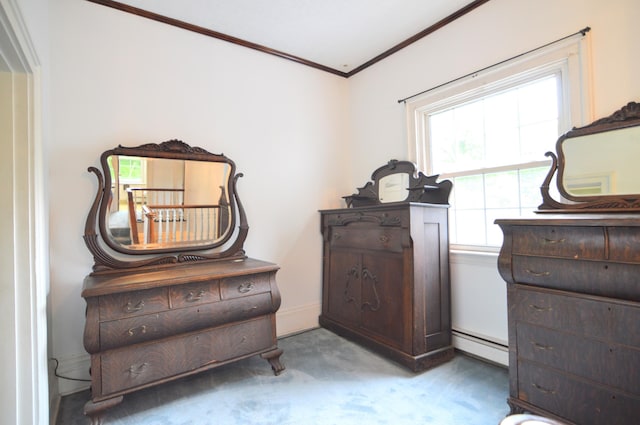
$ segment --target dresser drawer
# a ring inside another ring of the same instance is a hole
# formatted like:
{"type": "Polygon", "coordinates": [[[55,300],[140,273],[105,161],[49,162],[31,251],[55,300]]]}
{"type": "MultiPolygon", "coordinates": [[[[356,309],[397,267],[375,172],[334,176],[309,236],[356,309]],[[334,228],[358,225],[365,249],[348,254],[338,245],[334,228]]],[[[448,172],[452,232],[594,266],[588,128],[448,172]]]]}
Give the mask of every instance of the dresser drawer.
{"type": "Polygon", "coordinates": [[[340,247],[357,249],[380,250],[391,252],[402,252],[403,248],[403,235],[408,234],[405,230],[398,228],[387,228],[367,223],[363,225],[360,223],[351,225],[351,227],[341,227],[332,229],[330,243],[332,247],[340,247]]]}
{"type": "Polygon", "coordinates": [[[169,309],[168,294],[168,288],[156,288],[152,289],[119,293],[108,295],[99,296],[99,312],[100,320],[110,320],[162,311],[169,309]]]}
{"type": "Polygon", "coordinates": [[[234,277],[222,279],[220,286],[221,299],[227,299],[236,298],[259,293],[270,292],[271,288],[270,283],[270,273],[263,273],[261,274],[257,274],[234,277]]]}
{"type": "Polygon", "coordinates": [[[178,308],[219,301],[220,299],[219,285],[218,280],[211,281],[172,286],[169,290],[170,303],[172,308],[178,308]]]}
{"type": "Polygon", "coordinates": [[[624,344],[631,347],[640,348],[640,332],[638,318],[640,307],[635,303],[620,301],[592,296],[581,296],[552,290],[538,289],[533,289],[524,285],[510,285],[508,292],[508,300],[510,320],[528,323],[614,343],[624,344]]]}
{"type": "Polygon", "coordinates": [[[512,271],[515,282],[526,283],[546,287],[629,300],[640,301],[640,286],[637,279],[640,274],[640,265],[593,261],[585,261],[517,255],[512,257],[512,271]]]}
{"type": "Polygon", "coordinates": [[[513,254],[541,255],[553,257],[560,257],[576,259],[605,259],[605,237],[603,227],[584,227],[574,226],[570,227],[554,226],[513,226],[513,254]]]}
{"type": "Polygon", "coordinates": [[[615,261],[640,263],[640,228],[636,227],[609,227],[607,230],[609,236],[610,256],[610,260],[615,261]]]}
{"type": "Polygon", "coordinates": [[[557,331],[524,323],[517,323],[516,327],[517,339],[517,355],[520,360],[524,359],[534,361],[572,374],[640,397],[640,383],[637,373],[630,373],[630,370],[619,365],[640,365],[640,348],[635,349],[619,344],[609,343],[564,332],[557,331]]]}
{"type": "Polygon", "coordinates": [[[636,425],[640,414],[640,397],[627,394],[568,375],[559,370],[544,367],[522,360],[518,365],[518,398],[531,404],[565,418],[572,422],[582,425],[636,425]]]}
{"type": "Polygon", "coordinates": [[[275,335],[271,316],[205,331],[183,335],[156,342],[125,348],[106,351],[100,354],[102,383],[100,396],[104,396],[144,385],[160,379],[166,378],[248,355],[274,347],[275,335]]]}
{"type": "Polygon", "coordinates": [[[262,293],[222,302],[218,302],[165,311],[158,313],[104,322],[100,323],[100,349],[105,350],[163,338],[183,333],[245,320],[258,316],[274,312],[272,301],[269,293],[262,293]]]}

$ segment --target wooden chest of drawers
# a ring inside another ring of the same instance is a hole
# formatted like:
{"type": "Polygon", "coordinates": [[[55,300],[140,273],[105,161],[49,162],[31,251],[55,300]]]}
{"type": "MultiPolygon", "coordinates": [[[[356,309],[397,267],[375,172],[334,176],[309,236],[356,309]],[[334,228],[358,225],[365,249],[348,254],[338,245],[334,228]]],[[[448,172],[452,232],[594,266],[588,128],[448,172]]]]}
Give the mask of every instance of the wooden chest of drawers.
{"type": "Polygon", "coordinates": [[[585,214],[577,216],[545,216],[535,219],[496,220],[504,232],[504,242],[499,258],[499,270],[508,285],[510,405],[513,413],[528,411],[581,425],[636,424],[640,415],[640,220],[637,216],[598,216],[585,214]]]}
{"type": "Polygon", "coordinates": [[[87,304],[84,344],[91,357],[92,398],[85,407],[85,412],[98,424],[102,410],[121,401],[123,394],[261,353],[270,363],[276,375],[284,369],[278,360],[282,350],[277,348],[276,339],[275,314],[280,305],[280,297],[275,280],[277,265],[252,259],[240,260],[198,264],[151,271],[90,275],[85,280],[82,294],[87,304]]]}
{"type": "Polygon", "coordinates": [[[323,287],[323,302],[320,322],[322,326],[371,348],[415,371],[425,369],[453,358],[451,334],[447,206],[412,203],[397,203],[377,206],[321,211],[324,242],[323,287]]]}

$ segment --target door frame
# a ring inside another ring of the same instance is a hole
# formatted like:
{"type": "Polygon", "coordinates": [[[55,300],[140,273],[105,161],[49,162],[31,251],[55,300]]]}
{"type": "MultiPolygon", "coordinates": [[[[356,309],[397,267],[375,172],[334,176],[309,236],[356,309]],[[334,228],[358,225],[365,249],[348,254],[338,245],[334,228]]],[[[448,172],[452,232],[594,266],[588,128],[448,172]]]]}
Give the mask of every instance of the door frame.
{"type": "Polygon", "coordinates": [[[0,349],[0,361],[4,365],[0,370],[0,410],[7,423],[44,425],[50,423],[48,365],[47,367],[48,337],[47,325],[48,311],[47,301],[49,272],[48,263],[47,208],[44,186],[44,165],[42,152],[41,97],[42,90],[40,65],[16,0],[0,0],[0,93],[0,165],[0,258],[0,320],[3,330],[3,343],[0,349]]]}

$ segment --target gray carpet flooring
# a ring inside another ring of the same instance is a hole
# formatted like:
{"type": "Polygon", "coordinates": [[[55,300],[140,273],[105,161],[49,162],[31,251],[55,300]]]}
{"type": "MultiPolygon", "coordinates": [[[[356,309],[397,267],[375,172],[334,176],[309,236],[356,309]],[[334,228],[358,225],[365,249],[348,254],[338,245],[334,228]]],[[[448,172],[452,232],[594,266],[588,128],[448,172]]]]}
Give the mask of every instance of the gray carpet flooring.
{"type": "MultiPolygon", "coordinates": [[[[109,425],[265,425],[269,424],[292,425],[351,425],[378,424],[497,425],[507,414],[508,374],[506,369],[459,353],[450,362],[420,373],[414,373],[362,347],[323,329],[313,330],[281,339],[278,346],[285,350],[281,360],[287,369],[279,376],[274,376],[267,362],[257,356],[176,381],[126,395],[122,403],[107,411],[104,422],[109,425]]],[[[82,406],[91,397],[88,390],[62,397],[57,425],[84,425],[91,422],[82,414],[82,406]]]]}

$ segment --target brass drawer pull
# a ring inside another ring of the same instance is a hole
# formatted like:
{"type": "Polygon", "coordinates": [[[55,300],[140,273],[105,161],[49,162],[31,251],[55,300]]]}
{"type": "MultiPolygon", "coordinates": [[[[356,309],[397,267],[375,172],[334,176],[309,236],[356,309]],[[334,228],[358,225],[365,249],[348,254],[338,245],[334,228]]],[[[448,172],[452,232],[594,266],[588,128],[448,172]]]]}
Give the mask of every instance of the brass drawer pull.
{"type": "Polygon", "coordinates": [[[135,306],[131,303],[133,302],[128,302],[125,306],[124,310],[126,313],[130,313],[139,311],[143,310],[144,306],[144,300],[140,300],[135,306]]]}
{"type": "Polygon", "coordinates": [[[247,283],[244,283],[238,286],[238,292],[242,293],[246,293],[252,291],[254,288],[254,284],[251,282],[247,283]]]}
{"type": "Polygon", "coordinates": [[[552,395],[556,394],[556,390],[548,389],[541,386],[537,384],[533,383],[532,382],[532,386],[541,392],[547,394],[552,394],[552,395]]]}
{"type": "Polygon", "coordinates": [[[525,269],[526,272],[536,277],[545,277],[550,275],[550,272],[546,271],[542,272],[537,272],[529,269],[525,269]]]}
{"type": "Polygon", "coordinates": [[[533,341],[530,341],[533,346],[538,349],[543,350],[553,350],[554,348],[553,346],[541,344],[537,342],[533,341]]]}
{"type": "Polygon", "coordinates": [[[133,377],[135,378],[145,372],[146,368],[150,365],[146,362],[145,362],[138,365],[131,365],[128,370],[129,374],[133,377]]]}
{"type": "Polygon", "coordinates": [[[129,328],[127,332],[129,336],[134,336],[135,332],[136,334],[136,329],[137,329],[141,330],[138,332],[141,334],[145,334],[147,330],[147,329],[146,325],[143,325],[136,328],[129,328]]]}
{"type": "Polygon", "coordinates": [[[559,239],[552,239],[544,238],[544,242],[548,244],[560,244],[565,242],[566,240],[565,238],[559,239]]]}
{"type": "Polygon", "coordinates": [[[550,307],[541,307],[533,304],[529,304],[529,308],[531,308],[537,311],[542,312],[548,312],[554,310],[550,307]]]}
{"type": "Polygon", "coordinates": [[[191,291],[187,294],[186,301],[189,302],[193,302],[201,300],[204,296],[206,292],[204,289],[202,289],[196,294],[192,291],[191,291]]]}

